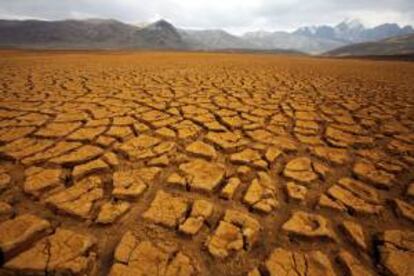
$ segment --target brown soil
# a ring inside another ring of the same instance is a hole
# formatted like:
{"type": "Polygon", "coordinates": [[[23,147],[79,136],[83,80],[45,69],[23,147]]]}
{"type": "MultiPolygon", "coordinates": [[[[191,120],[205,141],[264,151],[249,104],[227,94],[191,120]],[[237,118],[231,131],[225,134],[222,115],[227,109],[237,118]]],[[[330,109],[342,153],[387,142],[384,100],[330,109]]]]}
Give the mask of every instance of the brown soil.
{"type": "Polygon", "coordinates": [[[142,52],[33,52],[3,51],[0,55],[0,229],[1,275],[252,275],[414,275],[414,64],[405,62],[319,59],[306,57],[245,54],[142,52]]]}

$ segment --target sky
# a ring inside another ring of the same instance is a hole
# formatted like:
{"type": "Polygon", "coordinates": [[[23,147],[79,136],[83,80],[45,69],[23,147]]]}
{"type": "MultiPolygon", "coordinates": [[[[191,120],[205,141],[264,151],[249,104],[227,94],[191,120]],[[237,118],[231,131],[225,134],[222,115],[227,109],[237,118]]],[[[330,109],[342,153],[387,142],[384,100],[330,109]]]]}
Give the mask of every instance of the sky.
{"type": "Polygon", "coordinates": [[[223,29],[233,33],[238,34],[249,31],[264,30],[273,31],[280,30],[291,31],[299,27],[317,25],[334,25],[346,19],[358,19],[365,25],[370,27],[388,22],[397,23],[401,25],[414,25],[414,0],[283,0],[147,0],[0,0],[0,19],[35,19],[50,20],[73,19],[102,18],[110,18],[134,24],[153,22],[159,19],[166,19],[178,27],[194,29],[223,29]]]}

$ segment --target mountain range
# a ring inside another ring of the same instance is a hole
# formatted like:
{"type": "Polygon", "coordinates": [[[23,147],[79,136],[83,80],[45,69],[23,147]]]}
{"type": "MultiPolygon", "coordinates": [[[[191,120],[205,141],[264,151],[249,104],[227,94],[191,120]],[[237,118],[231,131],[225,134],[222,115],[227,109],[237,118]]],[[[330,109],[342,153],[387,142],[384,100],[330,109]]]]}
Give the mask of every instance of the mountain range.
{"type": "Polygon", "coordinates": [[[23,21],[11,20],[0,20],[0,45],[4,47],[55,48],[86,49],[94,48],[100,49],[159,48],[182,49],[188,48],[186,43],[179,34],[177,29],[169,23],[163,20],[148,25],[143,28],[138,27],[113,20],[89,19],[91,20],[38,21],[39,20],[27,20],[23,21]]]}
{"type": "Polygon", "coordinates": [[[324,54],[326,56],[336,56],[340,57],[353,56],[388,56],[392,55],[405,56],[413,56],[414,52],[414,34],[410,34],[408,35],[398,36],[385,39],[378,41],[372,42],[368,42],[353,44],[335,49],[324,54]]]}
{"type": "Polygon", "coordinates": [[[239,36],[234,35],[222,30],[190,30],[177,28],[167,21],[163,20],[141,26],[137,26],[110,19],[90,19],[84,20],[45,21],[33,20],[0,20],[0,47],[41,48],[68,49],[170,49],[197,50],[263,50],[268,51],[287,50],[298,51],[311,54],[319,54],[352,44],[379,41],[390,37],[414,34],[414,29],[410,26],[401,27],[396,24],[385,24],[370,28],[366,28],[358,20],[346,20],[334,26],[314,26],[302,27],[292,32],[284,32],[280,31],[274,32],[263,31],[249,32],[239,36]]]}
{"type": "Polygon", "coordinates": [[[401,27],[397,24],[393,23],[387,23],[371,28],[366,28],[359,21],[354,19],[355,20],[345,20],[334,27],[326,26],[303,27],[293,32],[293,34],[302,35],[315,38],[333,40],[346,43],[356,43],[379,40],[394,36],[406,35],[414,32],[414,29],[410,26],[401,27]]]}
{"type": "Polygon", "coordinates": [[[248,41],[254,42],[264,49],[269,47],[282,48],[289,48],[313,54],[318,54],[351,44],[372,41],[377,41],[386,38],[414,33],[414,29],[410,26],[401,27],[397,24],[391,24],[387,23],[371,28],[366,28],[357,20],[346,20],[332,27],[325,25],[320,26],[302,27],[292,32],[253,32],[244,34],[243,37],[248,41]]]}

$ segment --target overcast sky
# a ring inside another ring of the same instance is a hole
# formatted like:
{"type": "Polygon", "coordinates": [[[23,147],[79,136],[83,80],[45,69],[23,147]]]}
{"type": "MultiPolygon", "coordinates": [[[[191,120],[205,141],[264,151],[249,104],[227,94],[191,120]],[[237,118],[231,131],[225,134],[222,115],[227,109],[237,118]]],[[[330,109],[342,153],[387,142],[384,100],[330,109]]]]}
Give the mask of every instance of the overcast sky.
{"type": "Polygon", "coordinates": [[[403,25],[414,23],[414,0],[276,0],[125,0],[0,0],[0,18],[7,19],[34,19],[55,20],[59,19],[112,18],[131,23],[151,22],[161,18],[168,20],[178,27],[191,28],[220,28],[235,33],[254,30],[292,30],[302,26],[323,24],[334,25],[345,19],[358,19],[367,26],[372,26],[387,22],[394,22],[403,25]]]}

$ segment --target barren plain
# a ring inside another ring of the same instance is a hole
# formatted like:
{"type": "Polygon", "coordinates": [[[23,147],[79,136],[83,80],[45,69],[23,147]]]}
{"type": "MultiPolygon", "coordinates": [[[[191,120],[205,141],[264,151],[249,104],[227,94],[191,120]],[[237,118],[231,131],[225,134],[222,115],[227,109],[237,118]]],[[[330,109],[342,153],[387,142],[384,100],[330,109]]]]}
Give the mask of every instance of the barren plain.
{"type": "Polygon", "coordinates": [[[83,52],[1,51],[0,59],[0,275],[320,275],[414,275],[414,63],[386,61],[320,59],[306,57],[242,54],[159,52],[83,52]]]}

